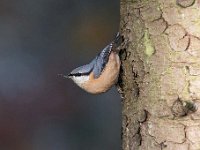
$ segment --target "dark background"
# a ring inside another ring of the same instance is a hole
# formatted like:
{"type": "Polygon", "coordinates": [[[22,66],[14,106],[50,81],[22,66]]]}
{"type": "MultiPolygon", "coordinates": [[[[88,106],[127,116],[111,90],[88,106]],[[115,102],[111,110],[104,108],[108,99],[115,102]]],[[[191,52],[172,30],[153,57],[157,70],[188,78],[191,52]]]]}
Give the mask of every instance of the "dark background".
{"type": "Polygon", "coordinates": [[[57,74],[62,73],[69,73],[71,70],[92,60],[101,49],[110,42],[118,31],[119,25],[119,0],[100,0],[96,1],[92,0],[0,0],[0,150],[120,150],[120,144],[121,109],[119,96],[115,88],[104,94],[98,95],[92,95],[88,94],[75,85],[72,81],[58,77],[57,74]]]}

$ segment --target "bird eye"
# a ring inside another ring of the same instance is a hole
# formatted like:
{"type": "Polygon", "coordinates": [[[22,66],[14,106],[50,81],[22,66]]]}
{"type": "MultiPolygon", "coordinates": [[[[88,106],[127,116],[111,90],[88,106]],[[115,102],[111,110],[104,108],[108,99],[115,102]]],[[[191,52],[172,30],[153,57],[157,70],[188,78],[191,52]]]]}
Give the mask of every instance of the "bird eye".
{"type": "Polygon", "coordinates": [[[77,76],[81,76],[83,74],[81,73],[77,73],[73,75],[77,76]]]}

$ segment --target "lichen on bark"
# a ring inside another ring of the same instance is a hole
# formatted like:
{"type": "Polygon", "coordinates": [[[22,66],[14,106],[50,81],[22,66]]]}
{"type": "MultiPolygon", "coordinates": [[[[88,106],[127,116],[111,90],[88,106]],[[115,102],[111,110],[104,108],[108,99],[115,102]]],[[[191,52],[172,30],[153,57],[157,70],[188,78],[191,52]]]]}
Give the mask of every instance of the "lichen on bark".
{"type": "Polygon", "coordinates": [[[149,31],[147,30],[145,30],[144,35],[144,40],[145,50],[145,54],[149,57],[150,57],[154,54],[155,50],[151,42],[149,35],[149,31]]]}

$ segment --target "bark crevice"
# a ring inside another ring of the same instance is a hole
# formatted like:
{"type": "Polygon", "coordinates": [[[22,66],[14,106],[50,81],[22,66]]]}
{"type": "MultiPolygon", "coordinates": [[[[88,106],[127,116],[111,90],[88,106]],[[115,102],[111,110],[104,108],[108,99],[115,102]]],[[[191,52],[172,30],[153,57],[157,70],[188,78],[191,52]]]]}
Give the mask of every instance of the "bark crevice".
{"type": "Polygon", "coordinates": [[[121,32],[125,39],[124,43],[122,46],[123,51],[121,53],[122,67],[119,79],[119,88],[123,97],[122,104],[122,142],[122,150],[180,150],[191,150],[200,149],[200,134],[200,110],[196,108],[200,106],[200,55],[200,26],[197,25],[200,12],[199,5],[196,1],[192,4],[185,0],[178,2],[182,5],[187,5],[186,9],[178,6],[176,1],[172,0],[155,0],[151,1],[147,0],[121,0],[121,32]]]}

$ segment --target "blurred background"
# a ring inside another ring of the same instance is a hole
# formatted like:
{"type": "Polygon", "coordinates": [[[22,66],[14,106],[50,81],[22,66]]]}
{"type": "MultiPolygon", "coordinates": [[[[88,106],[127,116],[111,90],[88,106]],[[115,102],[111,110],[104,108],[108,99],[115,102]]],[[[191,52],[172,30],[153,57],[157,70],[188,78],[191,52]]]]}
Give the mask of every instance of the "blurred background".
{"type": "Polygon", "coordinates": [[[75,85],[72,81],[58,77],[57,74],[62,73],[67,74],[73,69],[89,62],[96,56],[98,52],[112,40],[118,31],[119,25],[119,0],[100,0],[96,1],[92,0],[0,0],[0,150],[120,150],[121,107],[120,102],[120,98],[115,88],[104,94],[98,95],[92,95],[88,94],[75,85]]]}

